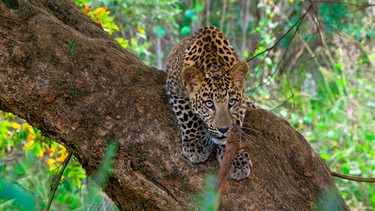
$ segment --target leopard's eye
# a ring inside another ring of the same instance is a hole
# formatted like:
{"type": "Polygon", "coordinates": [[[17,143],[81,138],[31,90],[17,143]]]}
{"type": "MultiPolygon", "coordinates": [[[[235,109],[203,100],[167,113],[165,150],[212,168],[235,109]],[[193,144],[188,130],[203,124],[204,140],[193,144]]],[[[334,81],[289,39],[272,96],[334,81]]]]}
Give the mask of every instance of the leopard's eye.
{"type": "Polygon", "coordinates": [[[208,108],[213,109],[214,104],[213,101],[209,100],[208,100],[204,102],[205,106],[208,108]]]}
{"type": "Polygon", "coordinates": [[[237,101],[234,99],[230,99],[228,102],[229,106],[232,107],[236,104],[237,101]]]}

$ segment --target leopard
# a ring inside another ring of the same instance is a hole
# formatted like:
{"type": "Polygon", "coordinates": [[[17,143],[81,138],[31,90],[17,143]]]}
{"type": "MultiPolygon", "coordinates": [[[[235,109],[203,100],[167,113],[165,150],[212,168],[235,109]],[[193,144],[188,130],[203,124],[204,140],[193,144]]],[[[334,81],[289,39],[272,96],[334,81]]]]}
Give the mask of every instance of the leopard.
{"type": "MultiPolygon", "coordinates": [[[[166,91],[168,96],[169,102],[176,117],[180,128],[183,155],[189,159],[191,163],[203,163],[207,161],[211,154],[216,152],[216,156],[219,163],[221,165],[227,139],[234,124],[242,126],[247,107],[256,107],[244,93],[244,89],[249,68],[246,62],[240,60],[236,52],[223,32],[214,26],[203,27],[184,39],[172,49],[167,58],[166,65],[167,78],[166,83],[166,91]]],[[[249,177],[251,171],[252,165],[249,153],[242,149],[236,155],[231,168],[230,178],[237,180],[241,180],[249,177]]]]}

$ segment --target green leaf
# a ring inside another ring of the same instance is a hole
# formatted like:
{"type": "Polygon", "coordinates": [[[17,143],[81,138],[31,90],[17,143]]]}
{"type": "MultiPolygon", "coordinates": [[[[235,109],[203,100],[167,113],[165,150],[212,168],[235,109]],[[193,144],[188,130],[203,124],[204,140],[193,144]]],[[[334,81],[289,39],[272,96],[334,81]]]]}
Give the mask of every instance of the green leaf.
{"type": "Polygon", "coordinates": [[[120,37],[118,38],[116,38],[116,39],[122,47],[126,49],[127,47],[128,49],[129,40],[126,40],[120,37]]]}
{"type": "Polygon", "coordinates": [[[335,63],[334,66],[340,70],[342,70],[343,66],[343,64],[339,63],[335,63]]]}
{"type": "Polygon", "coordinates": [[[203,8],[203,6],[202,2],[198,2],[194,7],[194,9],[198,15],[202,10],[203,8]]]}
{"type": "Polygon", "coordinates": [[[330,156],[331,158],[330,154],[323,153],[319,155],[322,156],[320,157],[327,161],[328,159],[329,161],[330,156]]]}
{"type": "Polygon", "coordinates": [[[311,124],[312,120],[313,119],[309,116],[304,116],[304,119],[303,117],[305,124],[311,124]]]}
{"type": "Polygon", "coordinates": [[[10,200],[13,199],[17,202],[16,203],[22,206],[24,210],[35,210],[36,204],[35,200],[30,193],[20,187],[17,186],[2,179],[0,181],[0,199],[10,200]]]}
{"type": "Polygon", "coordinates": [[[366,139],[370,141],[374,141],[375,139],[375,135],[371,133],[365,132],[363,133],[366,139]]]}
{"type": "Polygon", "coordinates": [[[68,54],[70,57],[75,49],[75,39],[73,35],[72,40],[72,41],[70,45],[70,49],[68,53],[68,54]]]}
{"type": "Polygon", "coordinates": [[[165,28],[163,27],[160,27],[156,28],[155,32],[159,37],[163,36],[166,32],[165,28]]]}
{"type": "Polygon", "coordinates": [[[101,162],[101,163],[99,167],[91,177],[98,185],[102,187],[107,183],[110,176],[114,167],[114,159],[118,149],[118,146],[116,142],[112,141],[108,143],[108,145],[106,150],[104,159],[101,162]]]}
{"type": "Polygon", "coordinates": [[[192,16],[192,21],[195,23],[199,22],[198,21],[198,17],[195,15],[192,16]]]}
{"type": "Polygon", "coordinates": [[[186,9],[184,16],[189,19],[193,17],[192,16],[194,15],[194,10],[192,9],[188,9],[187,11],[186,9]]]}
{"type": "Polygon", "coordinates": [[[272,66],[272,60],[268,57],[266,57],[264,58],[266,63],[270,66],[272,66]]]}
{"type": "Polygon", "coordinates": [[[184,26],[181,30],[181,34],[184,35],[189,35],[191,30],[191,27],[189,26],[184,26]]]}
{"type": "Polygon", "coordinates": [[[347,163],[345,163],[341,165],[341,169],[343,174],[349,174],[350,169],[347,163]]]}
{"type": "Polygon", "coordinates": [[[244,49],[243,56],[243,58],[247,59],[249,56],[249,54],[248,49],[244,49]]]}
{"type": "Polygon", "coordinates": [[[344,80],[341,79],[337,81],[337,85],[340,87],[345,87],[347,84],[348,83],[344,80]]]}

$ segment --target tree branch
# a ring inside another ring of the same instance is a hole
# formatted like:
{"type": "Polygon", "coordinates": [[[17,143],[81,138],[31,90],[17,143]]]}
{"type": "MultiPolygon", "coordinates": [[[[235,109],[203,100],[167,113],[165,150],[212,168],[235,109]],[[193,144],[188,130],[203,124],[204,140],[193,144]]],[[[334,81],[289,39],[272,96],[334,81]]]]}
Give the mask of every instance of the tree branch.
{"type": "MultiPolygon", "coordinates": [[[[124,49],[76,7],[73,1],[25,0],[18,0],[18,7],[9,7],[0,0],[0,109],[11,112],[25,119],[32,125],[38,128],[47,136],[64,145],[78,160],[89,174],[93,173],[99,166],[109,142],[113,139],[118,145],[118,152],[115,159],[113,171],[105,190],[121,210],[185,210],[196,206],[193,200],[194,196],[200,191],[206,174],[210,172],[217,173],[219,167],[213,156],[205,164],[193,165],[182,155],[180,143],[180,134],[177,122],[170,109],[164,89],[166,77],[165,73],[145,65],[135,56],[124,49]],[[69,54],[73,36],[75,45],[74,50],[69,54]]],[[[306,210],[323,208],[328,202],[341,210],[348,210],[324,162],[314,152],[303,136],[290,127],[288,123],[270,112],[260,109],[249,109],[244,124],[246,128],[251,128],[251,141],[247,141],[245,150],[249,151],[253,164],[252,175],[247,179],[240,181],[228,180],[220,208],[238,210],[306,210]],[[329,199],[325,198],[327,190],[331,193],[329,199]]]]}

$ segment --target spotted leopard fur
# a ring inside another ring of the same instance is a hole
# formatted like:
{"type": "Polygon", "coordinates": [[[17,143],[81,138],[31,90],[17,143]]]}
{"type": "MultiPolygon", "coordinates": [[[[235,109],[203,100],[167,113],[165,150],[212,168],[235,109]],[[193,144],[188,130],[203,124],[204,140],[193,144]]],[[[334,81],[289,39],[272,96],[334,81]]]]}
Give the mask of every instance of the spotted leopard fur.
{"type": "MultiPolygon", "coordinates": [[[[213,151],[216,151],[219,163],[221,163],[226,140],[234,123],[242,126],[243,119],[245,115],[246,107],[253,105],[243,93],[248,67],[246,63],[239,60],[237,55],[226,36],[218,29],[212,26],[202,28],[190,36],[181,41],[170,53],[167,60],[167,93],[174,112],[176,116],[181,130],[182,146],[183,153],[191,162],[196,163],[205,162],[213,151]]],[[[242,150],[236,156],[232,166],[231,177],[238,180],[248,177],[252,166],[248,153],[242,150]]]]}

